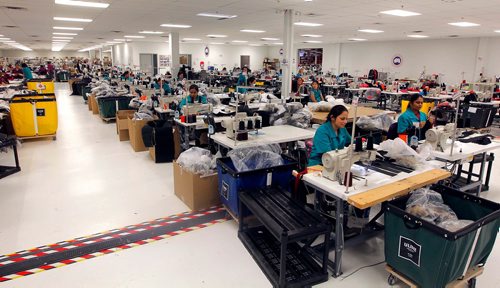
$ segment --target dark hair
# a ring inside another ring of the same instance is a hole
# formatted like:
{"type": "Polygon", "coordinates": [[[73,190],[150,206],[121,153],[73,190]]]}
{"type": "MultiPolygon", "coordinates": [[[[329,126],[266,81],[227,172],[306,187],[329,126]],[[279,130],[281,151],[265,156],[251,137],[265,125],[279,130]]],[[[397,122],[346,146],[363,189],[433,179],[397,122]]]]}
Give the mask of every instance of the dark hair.
{"type": "Polygon", "coordinates": [[[319,86],[319,82],[316,80],[314,80],[311,85],[315,83],[319,86]]]}
{"type": "Polygon", "coordinates": [[[21,65],[23,68],[28,67],[26,63],[22,63],[22,65],[21,65]]]}
{"type": "Polygon", "coordinates": [[[255,81],[256,79],[256,78],[252,76],[253,77],[249,77],[248,79],[248,82],[249,84],[255,81]]]}
{"type": "Polygon", "coordinates": [[[343,105],[335,105],[330,111],[328,115],[326,120],[329,121],[331,121],[331,117],[336,118],[341,114],[344,112],[348,112],[348,109],[343,105]]]}
{"type": "Polygon", "coordinates": [[[407,110],[411,108],[410,105],[415,102],[418,98],[422,97],[423,99],[423,96],[419,94],[412,94],[410,97],[409,102],[407,106],[407,110]]]}
{"type": "Polygon", "coordinates": [[[199,88],[196,84],[192,84],[191,86],[190,84],[189,90],[194,89],[198,92],[199,92],[199,88]]]}

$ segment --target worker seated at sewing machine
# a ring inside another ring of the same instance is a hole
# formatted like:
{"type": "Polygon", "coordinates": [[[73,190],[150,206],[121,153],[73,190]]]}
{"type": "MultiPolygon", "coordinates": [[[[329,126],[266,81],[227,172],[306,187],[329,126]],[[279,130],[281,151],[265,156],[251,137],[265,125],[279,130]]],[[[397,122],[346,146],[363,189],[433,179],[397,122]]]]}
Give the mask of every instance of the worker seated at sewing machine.
{"type": "Polygon", "coordinates": [[[207,97],[204,95],[199,95],[199,89],[197,85],[193,84],[189,87],[189,94],[187,97],[183,98],[181,102],[179,104],[179,109],[180,109],[182,113],[182,108],[187,104],[193,104],[197,103],[202,104],[207,104],[207,97]]]}
{"type": "Polygon", "coordinates": [[[409,137],[412,135],[416,135],[419,141],[425,139],[425,132],[429,129],[433,127],[435,119],[435,115],[431,115],[428,119],[424,112],[420,111],[422,107],[423,103],[423,96],[418,94],[413,94],[410,98],[407,110],[399,116],[397,124],[397,134],[405,134],[409,137]],[[416,133],[414,129],[418,130],[416,133]]]}

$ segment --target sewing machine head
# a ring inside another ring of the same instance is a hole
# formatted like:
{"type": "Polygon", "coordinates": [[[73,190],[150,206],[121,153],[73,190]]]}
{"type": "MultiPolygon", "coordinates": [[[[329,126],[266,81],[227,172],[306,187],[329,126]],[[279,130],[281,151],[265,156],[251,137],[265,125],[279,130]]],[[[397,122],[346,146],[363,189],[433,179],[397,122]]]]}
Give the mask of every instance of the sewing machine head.
{"type": "Polygon", "coordinates": [[[212,110],[212,105],[210,104],[206,104],[195,103],[191,104],[183,105],[182,110],[183,115],[200,114],[207,114],[211,112],[212,110]]]}
{"type": "Polygon", "coordinates": [[[351,165],[359,161],[371,161],[375,160],[376,156],[376,150],[368,150],[356,152],[352,150],[352,158],[350,152],[351,147],[347,147],[340,150],[335,150],[328,152],[324,153],[322,157],[322,164],[324,168],[322,173],[323,177],[327,178],[333,181],[337,181],[342,184],[345,174],[351,170],[351,165]]]}
{"type": "Polygon", "coordinates": [[[221,124],[223,128],[226,128],[226,136],[231,139],[242,140],[248,140],[248,131],[258,130],[262,128],[262,117],[258,115],[251,116],[247,116],[246,112],[236,113],[235,117],[228,119],[224,120],[221,124]]]}
{"type": "Polygon", "coordinates": [[[447,141],[453,134],[454,127],[454,123],[449,123],[444,126],[437,126],[430,129],[425,133],[426,139],[426,143],[430,143],[434,150],[439,150],[443,152],[449,145],[447,141]]]}

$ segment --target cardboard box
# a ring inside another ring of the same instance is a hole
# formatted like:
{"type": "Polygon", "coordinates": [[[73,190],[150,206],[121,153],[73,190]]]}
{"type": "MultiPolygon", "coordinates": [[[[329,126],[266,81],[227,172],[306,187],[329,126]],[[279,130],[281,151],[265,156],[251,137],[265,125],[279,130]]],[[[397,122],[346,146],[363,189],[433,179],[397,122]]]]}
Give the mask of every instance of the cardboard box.
{"type": "Polygon", "coordinates": [[[175,127],[173,132],[174,144],[174,159],[177,159],[182,151],[181,150],[181,145],[180,132],[178,127],[175,127]]]}
{"type": "Polygon", "coordinates": [[[129,116],[133,116],[135,112],[135,110],[118,110],[116,113],[116,127],[118,136],[120,141],[127,141],[131,138],[129,137],[128,118],[129,116]]]}
{"type": "Polygon", "coordinates": [[[200,175],[194,174],[184,169],[174,161],[173,163],[174,173],[174,183],[175,195],[181,199],[191,210],[199,210],[211,207],[220,204],[220,197],[218,191],[218,175],[216,174],[200,177],[200,175]]]}
{"type": "Polygon", "coordinates": [[[91,102],[92,113],[95,114],[99,114],[99,109],[96,98],[95,96],[92,96],[89,98],[91,102]]]}
{"type": "Polygon", "coordinates": [[[155,147],[149,147],[149,154],[151,158],[155,163],[156,161],[156,157],[155,153],[156,155],[155,150],[156,150],[155,147]]]}
{"type": "Polygon", "coordinates": [[[142,137],[142,127],[146,125],[149,120],[139,120],[133,119],[133,115],[129,115],[127,119],[128,123],[128,127],[129,133],[130,143],[135,152],[147,151],[148,150],[145,146],[142,137]]]}
{"type": "Polygon", "coordinates": [[[92,111],[92,102],[91,97],[94,97],[94,94],[90,94],[87,100],[88,110],[91,111],[92,111]]]}

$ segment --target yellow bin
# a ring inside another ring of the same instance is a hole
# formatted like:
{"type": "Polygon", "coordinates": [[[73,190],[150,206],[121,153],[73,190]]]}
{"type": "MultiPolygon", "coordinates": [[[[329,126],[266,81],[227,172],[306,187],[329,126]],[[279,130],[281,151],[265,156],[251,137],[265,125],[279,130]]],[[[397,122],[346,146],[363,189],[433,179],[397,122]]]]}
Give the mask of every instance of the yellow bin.
{"type": "Polygon", "coordinates": [[[37,92],[39,94],[53,94],[54,92],[54,83],[52,80],[46,79],[33,79],[27,81],[27,86],[28,90],[33,90],[37,92]]]}
{"type": "Polygon", "coordinates": [[[38,136],[55,135],[58,127],[58,115],[56,98],[54,94],[44,94],[40,95],[15,95],[11,101],[10,106],[11,119],[15,133],[18,137],[29,137],[38,136]]]}
{"type": "MultiPolygon", "coordinates": [[[[423,104],[422,107],[420,111],[425,113],[426,115],[434,108],[435,104],[433,100],[424,98],[423,104]]],[[[404,113],[407,109],[409,102],[409,100],[403,99],[401,103],[401,113],[404,113]]]]}

